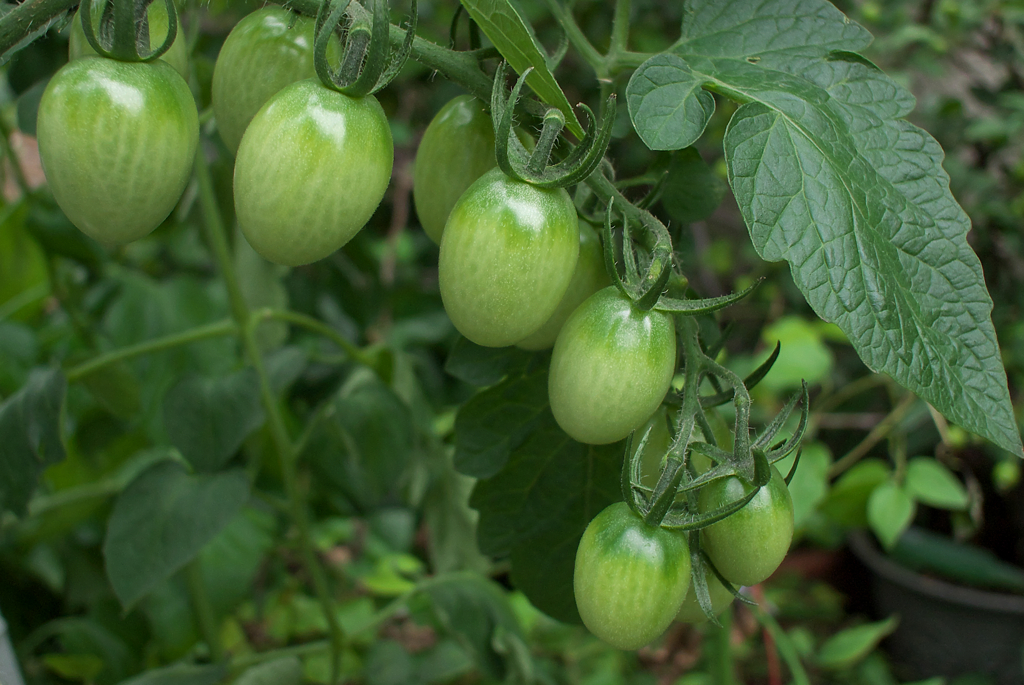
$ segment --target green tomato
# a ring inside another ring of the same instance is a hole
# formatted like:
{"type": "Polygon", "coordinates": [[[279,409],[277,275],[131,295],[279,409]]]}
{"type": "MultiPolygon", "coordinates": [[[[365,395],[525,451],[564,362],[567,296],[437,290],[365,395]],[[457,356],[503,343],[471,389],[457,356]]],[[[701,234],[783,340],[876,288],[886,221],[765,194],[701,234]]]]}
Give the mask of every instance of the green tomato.
{"type": "Polygon", "coordinates": [[[635,309],[628,297],[613,286],[596,292],[576,309],[562,328],[555,343],[549,374],[549,398],[553,414],[564,431],[578,441],[591,444],[604,444],[618,441],[643,424],[658,408],[670,387],[676,363],[675,333],[671,317],[658,311],[641,312],[635,309]]]}
{"type": "Polygon", "coordinates": [[[577,607],[584,624],[595,635],[616,648],[627,650],[638,649],[660,636],[675,617],[689,590],[691,564],[686,534],[648,525],[622,501],[604,509],[588,525],[579,544],[575,560],[574,591],[577,607]]]}
{"type": "MultiPolygon", "coordinates": [[[[167,62],[187,81],[189,76],[187,40],[179,20],[177,33],[173,44],[158,58],[167,62]]],[[[149,6],[147,19],[149,23],[151,49],[159,47],[166,38],[168,29],[168,18],[166,6],[162,0],[156,0],[149,6]]],[[[69,35],[69,61],[88,56],[99,56],[86,39],[79,14],[76,12],[71,24],[69,35]]],[[[93,28],[98,32],[104,7],[103,2],[94,2],[92,6],[93,28]]]]}
{"type": "Polygon", "coordinates": [[[439,286],[444,306],[455,327],[468,339],[482,346],[501,347],[515,344],[537,330],[555,311],[571,280],[579,252],[579,221],[572,201],[565,189],[545,189],[511,179],[496,167],[473,183],[459,199],[452,211],[442,237],[439,260],[439,286]]]}
{"type": "Polygon", "coordinates": [[[381,107],[373,96],[354,98],[324,87],[317,79],[296,82],[272,97],[253,119],[243,135],[236,158],[234,177],[234,199],[239,226],[250,245],[269,261],[290,266],[305,264],[324,258],[343,246],[367,223],[381,201],[390,180],[395,154],[389,124],[381,107]]]}
{"type": "Polygon", "coordinates": [[[165,62],[129,63],[98,57],[85,57],[69,63],[57,72],[46,87],[38,109],[37,132],[41,163],[54,197],[69,219],[82,231],[105,245],[129,242],[145,236],[163,222],[179,200],[190,177],[198,141],[198,115],[191,92],[179,74],[165,62]]]}
{"type": "Polygon", "coordinates": [[[275,6],[266,6],[247,15],[234,27],[222,45],[216,61],[211,88],[212,105],[220,135],[229,149],[235,152],[246,128],[259,110],[273,95],[292,83],[316,76],[313,58],[315,20],[275,6]]]}
{"type": "MultiPolygon", "coordinates": [[[[735,597],[718,579],[713,573],[709,572],[706,576],[706,581],[714,615],[719,617],[732,603],[735,597]]],[[[676,616],[676,620],[686,623],[697,624],[707,621],[707,617],[701,609],[694,590],[687,594],[676,616]]]]}
{"type": "Polygon", "coordinates": [[[580,244],[578,261],[569,285],[556,310],[546,322],[535,332],[517,343],[519,348],[532,351],[551,348],[565,322],[577,307],[591,295],[610,284],[610,280],[605,269],[602,246],[596,232],[584,221],[580,226],[580,244]]]}
{"type": "Polygon", "coordinates": [[[481,176],[496,165],[494,153],[495,139],[492,123],[483,103],[469,95],[462,95],[448,102],[436,115],[425,130],[417,151],[413,177],[413,198],[417,214],[425,232],[435,243],[440,244],[442,234],[450,213],[456,202],[466,189],[481,176]]]}
{"type": "MultiPolygon", "coordinates": [[[[735,585],[752,586],[768,578],[779,566],[787,553],[792,539],[794,527],[793,502],[785,482],[778,470],[773,465],[771,479],[743,508],[724,519],[703,529],[701,533],[701,545],[723,577],[735,585]]],[[[753,490],[753,485],[734,476],[714,481],[701,488],[698,498],[698,508],[701,513],[706,513],[745,496],[753,490]]]]}

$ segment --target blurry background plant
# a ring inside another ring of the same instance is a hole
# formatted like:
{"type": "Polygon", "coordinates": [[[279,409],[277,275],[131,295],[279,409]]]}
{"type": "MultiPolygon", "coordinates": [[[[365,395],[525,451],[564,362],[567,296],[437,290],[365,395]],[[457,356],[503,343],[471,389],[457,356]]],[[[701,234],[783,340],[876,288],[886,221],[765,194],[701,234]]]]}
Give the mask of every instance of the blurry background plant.
{"type": "MultiPolygon", "coordinates": [[[[453,470],[450,444],[457,406],[493,379],[473,378],[473,366],[443,367],[456,337],[436,293],[437,248],[415,224],[410,192],[416,142],[432,115],[460,90],[411,61],[398,82],[378,95],[390,119],[396,150],[395,173],[385,206],[346,249],[315,265],[290,270],[269,265],[236,240],[235,264],[246,300],[253,309],[288,307],[326,322],[331,336],[308,334],[268,315],[258,330],[275,391],[290,390],[289,423],[322,405],[303,441],[307,469],[300,484],[316,516],[310,532],[314,549],[341,590],[333,619],[348,637],[340,665],[344,675],[371,684],[457,682],[631,683],[836,682],[886,685],[908,678],[877,645],[898,626],[894,618],[872,615],[862,578],[841,550],[849,530],[866,529],[899,558],[901,535],[913,524],[989,551],[1002,562],[1024,566],[1024,522],[1019,461],[959,429],[885,377],[869,374],[837,327],[820,323],[791,282],[787,267],[758,260],[727,188],[721,142],[733,105],[722,99],[699,149],[668,155],[637,146],[623,106],[612,149],[622,178],[652,166],[670,170],[661,192],[665,209],[674,218],[683,269],[705,297],[724,294],[769,277],[753,296],[724,313],[735,331],[723,359],[738,372],[753,369],[781,342],[780,360],[754,394],[759,420],[774,414],[804,378],[814,387],[813,424],[792,486],[798,539],[790,561],[771,581],[749,590],[759,609],[738,604],[721,618],[724,627],[675,625],[661,642],[636,654],[613,651],[578,627],[552,621],[509,587],[508,568],[481,555],[474,538],[476,513],[467,503],[473,480],[453,470]]],[[[5,65],[0,125],[6,156],[0,226],[0,400],[30,382],[47,383],[31,370],[52,360],[86,360],[88,351],[117,349],[208,324],[209,338],[79,375],[68,391],[67,459],[42,471],[46,493],[31,498],[28,517],[0,519],[0,601],[28,683],[115,683],[186,657],[210,657],[202,645],[213,630],[242,682],[328,682],[330,626],[311,591],[296,530],[284,529],[277,513],[289,505],[272,494],[250,504],[234,499],[230,475],[191,475],[175,464],[186,454],[199,474],[223,465],[240,450],[260,468],[260,493],[280,492],[283,484],[263,416],[255,377],[239,368],[240,353],[227,335],[228,299],[200,230],[201,212],[195,183],[171,218],[154,235],[109,253],[79,234],[45,195],[29,192],[42,182],[33,146],[34,112],[46,80],[67,58],[67,31],[52,30],[5,65]],[[118,514],[123,498],[151,496],[136,476],[147,469],[193,494],[206,487],[221,496],[226,527],[212,539],[203,535],[203,521],[188,521],[188,498],[140,523],[118,514]],[[112,588],[105,569],[104,538],[117,530],[129,546],[157,537],[172,522],[181,527],[181,557],[203,550],[185,569],[171,557],[163,570],[132,569],[112,588]],[[213,448],[203,438],[212,420],[231,427],[213,448]],[[209,587],[210,605],[195,603],[194,584],[209,587]]],[[[945,149],[953,191],[973,219],[972,246],[979,253],[996,307],[993,314],[1018,415],[1024,383],[1024,241],[1020,228],[1024,214],[1024,12],[1013,2],[959,0],[849,1],[835,4],[877,36],[866,55],[915,92],[919,105],[910,118],[936,136],[945,149]]],[[[229,29],[254,6],[233,0],[183,7],[200,109],[209,109],[214,58],[229,29]]],[[[680,20],[677,3],[634,0],[633,46],[640,50],[663,50],[680,20]]],[[[522,12],[551,50],[562,33],[541,0],[521,0],[522,12]]],[[[232,219],[230,153],[218,146],[211,170],[222,214],[232,219]]],[[[419,34],[446,43],[452,6],[423,2],[419,34]]],[[[219,682],[225,673],[211,667],[171,668],[136,682],[219,682]]],[[[576,20],[596,42],[607,38],[605,3],[579,3],[576,20]]],[[[964,574],[965,564],[948,564],[933,575],[964,574]]],[[[1022,591],[1008,571],[1000,589],[1022,591]]],[[[582,69],[571,52],[561,70],[582,69]]],[[[948,682],[988,683],[982,674],[948,682]]],[[[569,101],[581,99],[565,79],[569,101]]]]}

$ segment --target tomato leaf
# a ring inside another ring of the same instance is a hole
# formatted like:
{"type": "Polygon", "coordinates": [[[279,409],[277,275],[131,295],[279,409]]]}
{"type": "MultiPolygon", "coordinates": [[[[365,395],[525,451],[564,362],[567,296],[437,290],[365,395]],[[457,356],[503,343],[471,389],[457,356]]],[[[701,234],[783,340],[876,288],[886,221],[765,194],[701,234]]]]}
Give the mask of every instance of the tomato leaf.
{"type": "Polygon", "coordinates": [[[495,384],[507,375],[524,370],[532,357],[531,353],[513,346],[498,348],[479,346],[461,335],[456,341],[445,362],[445,372],[467,383],[480,387],[489,386],[495,384]]]}
{"type": "Polygon", "coordinates": [[[561,621],[580,623],[573,595],[573,569],[576,549],[588,522],[606,506],[622,498],[619,480],[624,446],[622,442],[598,446],[581,444],[571,439],[558,427],[549,411],[545,410],[538,425],[525,441],[511,452],[504,468],[492,478],[478,481],[469,503],[480,512],[477,535],[481,551],[492,556],[511,555],[513,580],[536,607],[561,621]]]}
{"type": "Polygon", "coordinates": [[[39,370],[32,371],[24,386],[0,404],[0,511],[10,510],[19,515],[23,513],[44,469],[65,459],[65,452],[61,437],[60,416],[68,383],[60,369],[39,370]]]}
{"type": "Polygon", "coordinates": [[[567,128],[579,139],[583,138],[584,132],[568,100],[549,69],[547,54],[539,44],[532,29],[508,0],[462,0],[462,4],[483,32],[517,73],[522,74],[528,67],[533,67],[533,71],[527,78],[527,83],[540,98],[564,114],[567,128]]]}
{"type": "Polygon", "coordinates": [[[631,119],[642,140],[651,150],[681,150],[693,144],[702,134],[715,109],[714,97],[702,88],[702,82],[682,58],[673,54],[658,54],[646,61],[631,77],[626,90],[627,103],[631,119]]]}
{"type": "Polygon", "coordinates": [[[480,669],[487,677],[499,681],[504,681],[508,666],[506,657],[496,651],[495,646],[499,635],[506,644],[511,636],[523,641],[522,630],[502,590],[492,581],[471,572],[460,572],[441,577],[428,585],[424,591],[432,600],[434,614],[445,631],[451,633],[470,652],[480,669]]]}
{"type": "Polygon", "coordinates": [[[819,651],[816,662],[819,667],[827,669],[838,670],[850,668],[873,651],[882,640],[896,629],[899,619],[894,615],[887,619],[846,629],[834,635],[825,642],[819,651]]]}
{"type": "Polygon", "coordinates": [[[935,459],[924,457],[917,457],[908,462],[905,480],[905,488],[910,496],[921,503],[935,507],[954,510],[964,510],[969,502],[969,496],[963,485],[949,469],[935,459]]]}
{"type": "Polygon", "coordinates": [[[301,685],[303,678],[302,663],[297,657],[284,657],[249,668],[235,681],[235,685],[301,685]]]}
{"type": "Polygon", "coordinates": [[[915,105],[909,92],[855,53],[868,45],[871,35],[824,0],[689,0],[684,3],[684,32],[668,54],[654,56],[633,74],[627,92],[633,123],[643,139],[657,149],[688,146],[706,123],[705,87],[742,103],[729,124],[724,141],[729,180],[756,249],[765,261],[789,261],[794,281],[818,316],[841,327],[868,368],[889,375],[933,405],[952,421],[1024,457],[991,318],[992,307],[979,260],[965,240],[971,222],[950,193],[941,148],[931,136],[903,119],[915,105]]]}
{"type": "Polygon", "coordinates": [[[315,431],[309,447],[309,458],[317,474],[325,479],[334,497],[341,493],[357,508],[371,510],[399,492],[406,477],[406,471],[415,456],[412,413],[407,404],[372,371],[364,367],[354,371],[334,398],[325,412],[328,416],[315,431]]]}
{"type": "Polygon", "coordinates": [[[145,471],[121,493],[116,502],[109,521],[103,550],[109,580],[122,606],[127,609],[198,555],[205,545],[227,526],[249,498],[250,486],[244,471],[234,471],[208,476],[191,476],[178,462],[164,461],[145,471]]]}
{"type": "Polygon", "coordinates": [[[216,472],[236,453],[247,436],[264,423],[265,417],[261,402],[259,378],[250,366],[232,375],[216,378],[187,377],[178,382],[168,393],[164,402],[164,421],[170,441],[199,472],[216,472]]]}
{"type": "Polygon", "coordinates": [[[504,468],[513,450],[517,449],[535,428],[548,408],[547,393],[547,372],[543,371],[526,376],[511,378],[476,395],[461,407],[455,420],[455,467],[461,473],[478,478],[490,478],[504,468]]]}
{"type": "Polygon", "coordinates": [[[868,499],[867,506],[867,516],[869,525],[886,549],[891,549],[911,522],[916,508],[913,500],[901,486],[891,479],[875,488],[868,499]]]}

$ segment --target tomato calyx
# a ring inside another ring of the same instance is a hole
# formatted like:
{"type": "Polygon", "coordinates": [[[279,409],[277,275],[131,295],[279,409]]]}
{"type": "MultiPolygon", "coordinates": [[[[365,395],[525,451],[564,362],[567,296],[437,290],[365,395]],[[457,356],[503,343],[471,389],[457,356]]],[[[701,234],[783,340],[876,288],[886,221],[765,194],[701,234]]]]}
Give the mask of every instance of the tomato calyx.
{"type": "Polygon", "coordinates": [[[514,112],[524,85],[533,68],[527,69],[518,79],[509,96],[505,95],[506,64],[502,61],[495,74],[491,100],[491,108],[496,140],[495,155],[498,166],[509,177],[543,188],[562,188],[582,182],[598,168],[608,148],[615,117],[615,94],[609,96],[599,121],[590,108],[583,104],[578,105],[583,111],[587,120],[586,136],[560,161],[551,164],[551,154],[565,124],[564,114],[555,108],[548,109],[544,114],[542,131],[533,153],[529,152],[514,132],[514,112]]]}
{"type": "Polygon", "coordinates": [[[388,85],[400,72],[410,54],[418,20],[417,0],[412,0],[409,24],[403,44],[395,54],[391,54],[389,35],[390,24],[386,0],[367,0],[369,10],[353,0],[324,0],[319,9],[316,20],[314,46],[314,64],[317,75],[326,87],[352,97],[361,97],[375,93],[388,85]],[[341,63],[337,70],[332,70],[327,57],[328,48],[336,31],[347,33],[341,63]],[[349,23],[344,27],[347,15],[349,23]]]}
{"type": "Polygon", "coordinates": [[[172,0],[163,0],[167,10],[168,22],[167,34],[162,44],[157,49],[151,49],[149,40],[148,7],[150,3],[143,0],[81,0],[80,14],[84,35],[90,46],[101,56],[126,62],[149,62],[158,58],[169,50],[177,35],[178,25],[177,13],[172,0]],[[94,26],[92,12],[94,2],[104,3],[100,26],[94,26]]]}

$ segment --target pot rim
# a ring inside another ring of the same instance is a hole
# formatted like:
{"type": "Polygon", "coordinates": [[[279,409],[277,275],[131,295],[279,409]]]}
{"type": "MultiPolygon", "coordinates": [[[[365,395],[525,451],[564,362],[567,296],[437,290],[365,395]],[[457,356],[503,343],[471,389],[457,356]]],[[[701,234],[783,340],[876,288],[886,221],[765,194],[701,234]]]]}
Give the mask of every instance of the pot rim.
{"type": "Polygon", "coordinates": [[[896,563],[881,552],[873,540],[865,531],[855,530],[848,535],[848,543],[855,556],[871,570],[878,575],[915,593],[951,603],[1004,614],[1024,614],[1024,597],[1017,595],[983,590],[955,584],[920,574],[896,563]]]}

